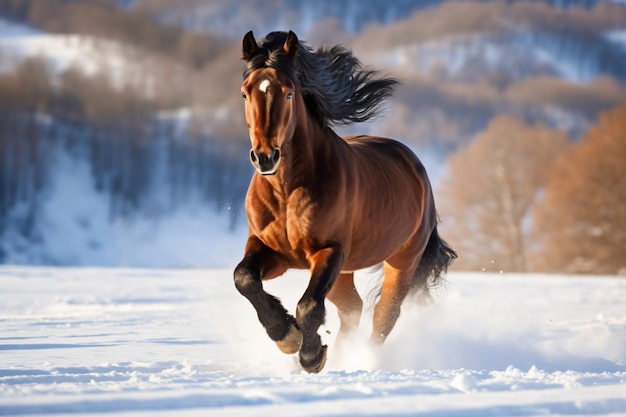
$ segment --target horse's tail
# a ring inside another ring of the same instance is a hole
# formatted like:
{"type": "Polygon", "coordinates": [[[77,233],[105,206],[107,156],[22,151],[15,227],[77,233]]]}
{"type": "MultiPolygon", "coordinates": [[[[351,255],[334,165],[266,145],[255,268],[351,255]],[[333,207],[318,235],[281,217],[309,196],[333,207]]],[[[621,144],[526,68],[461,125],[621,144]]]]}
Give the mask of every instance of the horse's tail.
{"type": "Polygon", "coordinates": [[[430,237],[420,262],[413,275],[411,286],[411,292],[427,298],[429,295],[430,288],[434,288],[441,285],[448,268],[457,257],[457,253],[453,250],[449,244],[440,238],[436,226],[430,237]]]}

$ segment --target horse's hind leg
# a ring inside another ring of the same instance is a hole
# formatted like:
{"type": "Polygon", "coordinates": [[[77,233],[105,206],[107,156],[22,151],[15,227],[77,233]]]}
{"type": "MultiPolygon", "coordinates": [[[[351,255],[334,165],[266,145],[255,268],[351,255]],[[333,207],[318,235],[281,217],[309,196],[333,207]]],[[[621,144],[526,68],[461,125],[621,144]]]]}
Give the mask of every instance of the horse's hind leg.
{"type": "Polygon", "coordinates": [[[363,302],[354,285],[354,273],[350,272],[346,272],[340,274],[328,294],[327,299],[333,303],[337,308],[340,321],[340,328],[336,343],[340,343],[348,335],[356,330],[359,325],[363,306],[363,302]]]}
{"type": "Polygon", "coordinates": [[[399,269],[393,266],[386,261],[384,265],[385,278],[382,287],[380,298],[374,309],[373,324],[373,330],[371,339],[373,343],[383,343],[393,328],[400,314],[402,302],[408,294],[410,288],[415,266],[399,269]]]}
{"type": "Polygon", "coordinates": [[[234,272],[234,279],[237,290],[250,301],[257,312],[260,321],[266,330],[270,338],[275,341],[280,350],[287,354],[296,353],[302,344],[302,334],[298,328],[294,317],[288,313],[279,300],[263,290],[262,281],[276,277],[286,272],[287,266],[280,256],[255,239],[251,239],[248,243],[245,257],[236,268],[234,272]]]}

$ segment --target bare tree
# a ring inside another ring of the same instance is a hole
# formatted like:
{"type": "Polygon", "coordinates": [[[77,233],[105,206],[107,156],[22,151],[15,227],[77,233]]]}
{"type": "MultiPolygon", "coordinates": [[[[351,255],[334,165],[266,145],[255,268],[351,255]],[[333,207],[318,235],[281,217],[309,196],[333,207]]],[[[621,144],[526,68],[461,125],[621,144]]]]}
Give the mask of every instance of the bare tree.
{"type": "Polygon", "coordinates": [[[518,119],[508,116],[501,116],[492,120],[484,131],[467,146],[459,151],[449,159],[447,176],[443,179],[440,189],[440,209],[445,218],[443,226],[451,244],[457,249],[460,255],[457,267],[470,270],[500,270],[524,272],[528,270],[527,257],[528,238],[527,233],[527,224],[529,212],[545,180],[546,173],[554,158],[562,152],[567,142],[564,134],[541,125],[528,125],[518,119]]]}
{"type": "Polygon", "coordinates": [[[597,124],[593,126],[579,143],[559,158],[550,174],[544,198],[534,212],[534,234],[541,243],[535,264],[535,269],[554,272],[615,274],[626,272],[626,164],[624,159],[626,155],[626,104],[612,110],[602,113],[597,124]]]}

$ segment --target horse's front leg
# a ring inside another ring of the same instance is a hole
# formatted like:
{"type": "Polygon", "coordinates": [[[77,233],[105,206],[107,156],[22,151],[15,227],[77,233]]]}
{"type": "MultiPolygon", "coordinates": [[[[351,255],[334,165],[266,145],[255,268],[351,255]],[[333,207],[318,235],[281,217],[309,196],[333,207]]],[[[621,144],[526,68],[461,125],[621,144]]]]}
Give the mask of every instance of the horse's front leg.
{"type": "Polygon", "coordinates": [[[296,314],[296,319],[303,336],[303,342],[299,353],[301,366],[308,372],[318,372],[325,366],[327,345],[322,346],[320,337],[317,332],[319,327],[325,322],[325,311],[324,300],[339,274],[344,262],[345,256],[342,249],[339,245],[330,245],[314,253],[310,258],[312,275],[308,286],[304,294],[298,303],[296,314]]]}
{"type": "Polygon", "coordinates": [[[294,317],[288,313],[279,300],[263,290],[262,280],[268,280],[283,274],[288,268],[287,263],[275,252],[268,248],[255,238],[251,238],[248,242],[245,256],[234,271],[234,279],[237,290],[250,301],[257,313],[260,321],[269,336],[277,345],[282,352],[289,354],[298,352],[302,343],[302,334],[298,328],[294,317]]]}

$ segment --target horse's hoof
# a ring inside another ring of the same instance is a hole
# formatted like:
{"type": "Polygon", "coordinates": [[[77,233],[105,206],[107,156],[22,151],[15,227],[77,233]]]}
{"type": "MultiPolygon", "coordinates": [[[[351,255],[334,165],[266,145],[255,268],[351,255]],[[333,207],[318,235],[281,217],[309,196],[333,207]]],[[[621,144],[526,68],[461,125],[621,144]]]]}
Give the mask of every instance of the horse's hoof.
{"type": "Polygon", "coordinates": [[[310,373],[317,373],[321,371],[324,367],[326,362],[327,354],[327,345],[322,345],[318,355],[312,360],[307,361],[303,360],[302,355],[300,358],[300,363],[304,370],[310,373]]]}
{"type": "Polygon", "coordinates": [[[286,336],[281,340],[276,342],[277,346],[283,353],[288,354],[293,354],[299,351],[303,341],[303,337],[301,331],[292,324],[291,324],[288,332],[286,336]]]}

